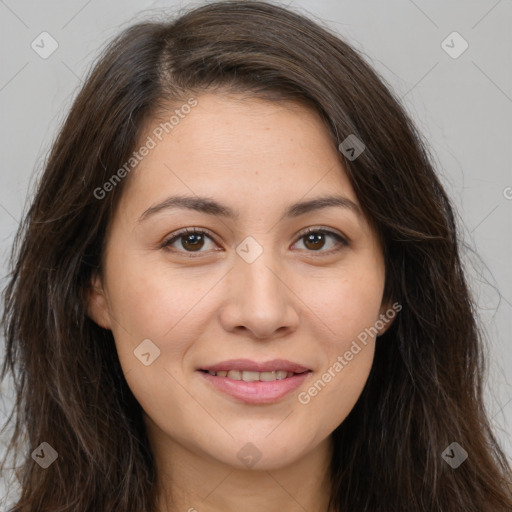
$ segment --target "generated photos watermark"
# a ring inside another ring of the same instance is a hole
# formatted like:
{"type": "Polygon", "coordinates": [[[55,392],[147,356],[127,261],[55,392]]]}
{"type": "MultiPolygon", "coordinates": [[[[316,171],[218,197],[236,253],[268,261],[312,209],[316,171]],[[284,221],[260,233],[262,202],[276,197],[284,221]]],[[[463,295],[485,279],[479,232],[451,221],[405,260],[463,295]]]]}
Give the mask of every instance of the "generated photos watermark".
{"type": "Polygon", "coordinates": [[[93,194],[96,199],[101,200],[110,192],[149,154],[151,150],[157,146],[157,142],[161,141],[165,135],[170,133],[191,111],[193,107],[198,106],[198,101],[194,98],[189,98],[187,102],[173,112],[175,113],[170,116],[168,121],[163,122],[158,125],[147,138],[144,144],[138,150],[133,152],[131,157],[100,187],[95,188],[93,194]]]}
{"type": "Polygon", "coordinates": [[[373,337],[377,336],[378,332],[391,322],[396,315],[402,308],[401,304],[395,302],[385,313],[380,315],[379,320],[377,320],[373,326],[366,328],[357,336],[357,340],[353,340],[350,348],[341,355],[338,356],[336,361],[320,376],[321,377],[305,391],[298,393],[298,400],[301,404],[306,405],[325,388],[328,383],[340,373],[359,352],[367,345],[369,337],[373,337]],[[358,341],[364,346],[362,347],[358,342],[358,341]]]}

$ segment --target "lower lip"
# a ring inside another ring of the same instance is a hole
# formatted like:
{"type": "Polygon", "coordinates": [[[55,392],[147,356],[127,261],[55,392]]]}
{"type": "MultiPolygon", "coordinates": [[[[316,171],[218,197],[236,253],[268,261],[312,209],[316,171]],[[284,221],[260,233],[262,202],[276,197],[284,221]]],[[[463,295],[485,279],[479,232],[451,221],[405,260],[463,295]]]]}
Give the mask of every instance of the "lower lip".
{"type": "Polygon", "coordinates": [[[266,404],[275,402],[287,395],[300,386],[311,372],[309,371],[289,377],[284,379],[267,382],[261,381],[246,382],[242,380],[235,380],[225,377],[221,377],[210,375],[209,373],[200,371],[203,377],[213,385],[217,389],[245,403],[252,404],[266,404]]]}

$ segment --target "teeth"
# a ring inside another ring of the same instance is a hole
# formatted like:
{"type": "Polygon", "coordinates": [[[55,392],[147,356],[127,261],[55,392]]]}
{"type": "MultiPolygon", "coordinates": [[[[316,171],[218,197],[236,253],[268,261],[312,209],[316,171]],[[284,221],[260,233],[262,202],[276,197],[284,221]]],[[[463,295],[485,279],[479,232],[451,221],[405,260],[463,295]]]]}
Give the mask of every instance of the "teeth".
{"type": "Polygon", "coordinates": [[[260,376],[259,372],[251,371],[242,371],[242,380],[246,382],[250,382],[259,381],[260,376]]]}
{"type": "Polygon", "coordinates": [[[209,374],[213,376],[226,377],[233,380],[241,380],[248,382],[262,381],[267,382],[284,379],[293,376],[295,372],[288,372],[284,370],[260,372],[252,371],[245,371],[232,370],[228,371],[208,371],[209,374]]]}

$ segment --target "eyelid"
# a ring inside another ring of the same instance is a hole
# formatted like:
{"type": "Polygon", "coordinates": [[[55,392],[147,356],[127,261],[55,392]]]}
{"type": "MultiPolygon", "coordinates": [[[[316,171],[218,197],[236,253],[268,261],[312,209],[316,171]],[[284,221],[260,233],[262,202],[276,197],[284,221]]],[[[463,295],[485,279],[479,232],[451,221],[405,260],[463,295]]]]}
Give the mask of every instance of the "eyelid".
{"type": "Polygon", "coordinates": [[[326,226],[315,226],[306,228],[297,235],[298,240],[299,239],[308,234],[312,232],[315,233],[321,232],[319,233],[329,234],[338,237],[348,244],[350,241],[348,237],[334,229],[326,226]]]}

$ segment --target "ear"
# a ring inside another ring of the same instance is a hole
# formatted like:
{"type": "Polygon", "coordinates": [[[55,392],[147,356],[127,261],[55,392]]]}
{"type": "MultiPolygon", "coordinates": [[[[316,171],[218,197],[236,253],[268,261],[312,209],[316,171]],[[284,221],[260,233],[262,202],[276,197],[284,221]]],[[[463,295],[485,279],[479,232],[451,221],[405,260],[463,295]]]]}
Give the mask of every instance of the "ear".
{"type": "Polygon", "coordinates": [[[382,303],[381,307],[379,311],[379,317],[376,321],[375,326],[378,331],[377,337],[383,335],[387,331],[394,321],[395,318],[403,307],[397,302],[392,303],[390,300],[382,303]]]}
{"type": "Polygon", "coordinates": [[[101,277],[97,271],[92,273],[90,286],[87,292],[87,314],[96,324],[105,329],[111,329],[111,320],[108,305],[105,294],[101,277]]]}

